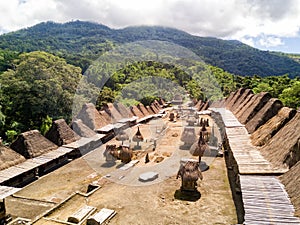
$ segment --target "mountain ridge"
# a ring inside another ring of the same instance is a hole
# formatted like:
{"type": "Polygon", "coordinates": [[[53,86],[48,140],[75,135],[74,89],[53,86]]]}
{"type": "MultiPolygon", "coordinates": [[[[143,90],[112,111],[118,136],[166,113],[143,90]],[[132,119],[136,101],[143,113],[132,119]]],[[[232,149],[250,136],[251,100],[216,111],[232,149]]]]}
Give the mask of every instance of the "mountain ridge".
{"type": "Polygon", "coordinates": [[[38,24],[31,27],[0,35],[0,48],[20,52],[28,52],[38,50],[46,51],[63,57],[70,61],[81,66],[83,70],[95,59],[106,51],[110,50],[115,46],[130,42],[146,40],[152,40],[169,41],[189,49],[195,53],[207,63],[221,68],[229,72],[237,75],[248,76],[258,75],[263,77],[265,76],[289,74],[291,78],[300,76],[300,64],[287,56],[283,54],[278,54],[253,48],[243,43],[236,40],[224,40],[213,37],[200,37],[174,28],[159,26],[135,26],[118,29],[112,29],[105,25],[92,22],[82,21],[72,21],[66,23],[44,22],[38,24]]]}

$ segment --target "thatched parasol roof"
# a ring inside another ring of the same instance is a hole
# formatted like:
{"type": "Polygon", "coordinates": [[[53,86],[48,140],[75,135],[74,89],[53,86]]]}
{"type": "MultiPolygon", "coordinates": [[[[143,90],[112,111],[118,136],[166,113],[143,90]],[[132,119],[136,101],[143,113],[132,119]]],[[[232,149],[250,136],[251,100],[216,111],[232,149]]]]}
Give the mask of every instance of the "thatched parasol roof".
{"type": "Polygon", "coordinates": [[[138,129],[136,133],[133,137],[132,140],[135,142],[139,142],[144,140],[144,139],[140,131],[139,126],[138,129]]]}
{"type": "Polygon", "coordinates": [[[22,155],[26,158],[33,158],[43,154],[50,151],[54,150],[58,148],[58,146],[53,143],[46,138],[37,130],[31,130],[33,131],[28,131],[23,133],[19,135],[15,142],[12,143],[10,147],[15,151],[22,155]]]}
{"type": "Polygon", "coordinates": [[[80,138],[67,124],[64,119],[58,119],[60,120],[53,121],[52,125],[48,132],[45,135],[45,137],[54,143],[59,146],[65,145],[80,139],[80,138]]]}
{"type": "Polygon", "coordinates": [[[93,103],[85,103],[82,108],[76,117],[76,119],[81,119],[84,124],[87,125],[90,129],[95,130],[105,126],[105,125],[109,124],[104,117],[100,115],[95,106],[93,103]]]}
{"type": "Polygon", "coordinates": [[[300,134],[299,130],[300,124],[300,112],[297,112],[295,116],[283,127],[279,131],[260,149],[265,158],[271,162],[276,166],[281,166],[285,165],[289,167],[293,166],[300,158],[300,134]]]}
{"type": "Polygon", "coordinates": [[[287,172],[283,175],[279,177],[279,178],[284,185],[287,192],[295,209],[295,215],[299,217],[300,215],[300,187],[300,161],[295,165],[287,172]]]}
{"type": "Polygon", "coordinates": [[[12,166],[16,165],[25,161],[26,160],[24,156],[23,156],[11,149],[5,146],[1,145],[0,146],[0,170],[6,169],[12,166]]]}
{"type": "Polygon", "coordinates": [[[92,137],[96,135],[96,134],[97,133],[92,130],[82,122],[83,121],[79,119],[74,121],[73,122],[71,125],[72,129],[79,135],[82,137],[88,137],[86,138],[92,137]]]}
{"type": "Polygon", "coordinates": [[[137,108],[141,111],[144,116],[148,116],[149,114],[149,113],[146,109],[144,105],[141,103],[140,102],[137,106],[137,108]]]}
{"type": "Polygon", "coordinates": [[[265,123],[279,112],[279,111],[283,106],[282,102],[279,100],[275,98],[272,98],[255,114],[253,118],[248,121],[245,125],[246,129],[247,129],[248,133],[252,133],[265,123]]]}
{"type": "Polygon", "coordinates": [[[251,136],[252,142],[253,145],[260,146],[264,145],[267,141],[275,135],[287,122],[291,120],[292,117],[296,114],[296,110],[286,107],[282,107],[284,108],[281,108],[277,115],[276,115],[269,120],[263,125],[256,130],[251,136]]]}
{"type": "Polygon", "coordinates": [[[143,118],[144,116],[144,114],[136,107],[138,106],[131,106],[130,109],[132,113],[136,116],[140,118],[143,118]]]}
{"type": "Polygon", "coordinates": [[[206,142],[204,138],[204,136],[201,131],[200,134],[200,136],[198,140],[199,141],[195,143],[191,146],[190,153],[194,156],[200,156],[202,157],[205,151],[205,150],[209,150],[209,147],[206,142]]]}
{"type": "Polygon", "coordinates": [[[181,141],[185,143],[185,144],[189,144],[192,145],[196,140],[195,128],[193,127],[184,127],[184,129],[181,137],[181,141]]]}
{"type": "Polygon", "coordinates": [[[242,124],[246,124],[249,120],[253,118],[258,111],[271,99],[271,95],[269,93],[265,92],[261,92],[253,97],[237,115],[236,115],[238,119],[242,124]]]}
{"type": "Polygon", "coordinates": [[[120,130],[120,131],[116,136],[116,140],[121,141],[129,140],[129,138],[128,134],[126,134],[124,130],[120,130]]]}

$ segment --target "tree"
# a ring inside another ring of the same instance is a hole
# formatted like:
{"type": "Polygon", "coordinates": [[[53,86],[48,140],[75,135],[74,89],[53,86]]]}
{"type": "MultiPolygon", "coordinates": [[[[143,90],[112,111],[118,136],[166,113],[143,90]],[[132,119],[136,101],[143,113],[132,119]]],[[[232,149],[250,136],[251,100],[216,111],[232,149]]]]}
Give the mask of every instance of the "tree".
{"type": "MultiPolygon", "coordinates": [[[[75,93],[78,83],[82,77],[80,68],[67,64],[65,60],[45,52],[35,51],[37,52],[25,53],[21,54],[18,59],[14,63],[14,68],[3,73],[0,78],[1,85],[1,104],[3,107],[2,111],[6,117],[7,126],[16,121],[22,127],[21,131],[31,129],[39,129],[48,116],[55,119],[63,117],[67,120],[71,119],[73,96],[75,93]]],[[[7,131],[10,128],[6,127],[7,131]]]]}

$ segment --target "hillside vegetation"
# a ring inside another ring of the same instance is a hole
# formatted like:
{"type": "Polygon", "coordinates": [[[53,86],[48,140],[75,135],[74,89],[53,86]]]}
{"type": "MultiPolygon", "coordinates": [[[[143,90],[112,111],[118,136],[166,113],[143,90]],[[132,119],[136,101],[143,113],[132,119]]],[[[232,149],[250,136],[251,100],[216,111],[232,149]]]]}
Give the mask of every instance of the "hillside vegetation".
{"type": "Polygon", "coordinates": [[[238,41],[223,40],[215,38],[194,36],[182,31],[170,28],[160,27],[149,27],[145,26],[137,27],[131,27],[116,30],[100,24],[78,21],[61,24],[50,22],[41,23],[29,28],[6,34],[0,36],[0,48],[20,52],[27,52],[40,50],[50,52],[59,56],[66,58],[69,63],[79,66],[85,71],[90,63],[104,52],[118,45],[130,42],[145,40],[158,40],[171,42],[187,48],[194,52],[207,63],[221,68],[228,72],[238,75],[247,76],[257,75],[262,76],[282,75],[287,74],[291,77],[295,77],[300,75],[300,64],[287,56],[260,50],[253,48],[238,41]]]}

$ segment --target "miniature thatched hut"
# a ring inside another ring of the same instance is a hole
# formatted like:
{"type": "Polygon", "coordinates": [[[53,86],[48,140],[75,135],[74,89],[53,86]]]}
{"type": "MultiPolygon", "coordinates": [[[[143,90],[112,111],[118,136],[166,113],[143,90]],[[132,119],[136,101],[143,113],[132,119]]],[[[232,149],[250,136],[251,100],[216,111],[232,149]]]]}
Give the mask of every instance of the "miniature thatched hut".
{"type": "Polygon", "coordinates": [[[64,119],[61,119],[53,121],[52,125],[48,132],[45,135],[45,137],[54,143],[59,146],[65,145],[80,139],[80,138],[67,124],[64,119]]]}
{"type": "Polygon", "coordinates": [[[23,162],[26,160],[24,156],[23,156],[11,149],[5,146],[1,145],[0,146],[0,170],[2,170],[18,164],[23,162]]]}
{"type": "Polygon", "coordinates": [[[296,110],[286,107],[282,107],[284,108],[281,108],[277,115],[273,117],[260,127],[251,135],[252,143],[254,145],[258,146],[262,146],[278,132],[285,124],[291,120],[296,113],[296,110]]]}
{"type": "Polygon", "coordinates": [[[283,127],[279,131],[260,149],[264,156],[271,162],[276,166],[282,167],[284,165],[290,167],[297,163],[300,159],[300,134],[299,130],[300,124],[300,112],[297,112],[295,116],[283,127]]]}
{"type": "Polygon", "coordinates": [[[79,135],[82,137],[88,137],[86,138],[92,137],[96,135],[96,134],[97,133],[92,130],[81,121],[83,120],[78,119],[74,121],[73,121],[71,125],[72,129],[79,135]]]}
{"type": "Polygon", "coordinates": [[[109,124],[104,117],[100,115],[95,106],[93,103],[85,103],[82,108],[76,117],[76,119],[81,119],[84,124],[87,125],[90,129],[95,130],[105,126],[105,125],[109,124]]]}
{"type": "Polygon", "coordinates": [[[23,133],[19,135],[17,139],[12,143],[10,147],[15,151],[22,155],[26,158],[33,158],[43,154],[50,151],[54,150],[58,148],[59,147],[46,138],[37,130],[32,130],[23,133]]]}
{"type": "Polygon", "coordinates": [[[201,159],[205,151],[209,149],[209,148],[206,141],[205,140],[203,136],[202,132],[200,132],[200,136],[197,143],[195,143],[191,146],[190,153],[194,156],[198,156],[199,158],[199,164],[201,161],[201,159]]]}
{"type": "Polygon", "coordinates": [[[189,161],[182,165],[181,165],[179,170],[177,174],[177,180],[180,176],[182,181],[181,188],[182,191],[196,191],[197,189],[197,182],[200,177],[201,181],[203,178],[201,171],[199,167],[199,162],[189,161]]]}

